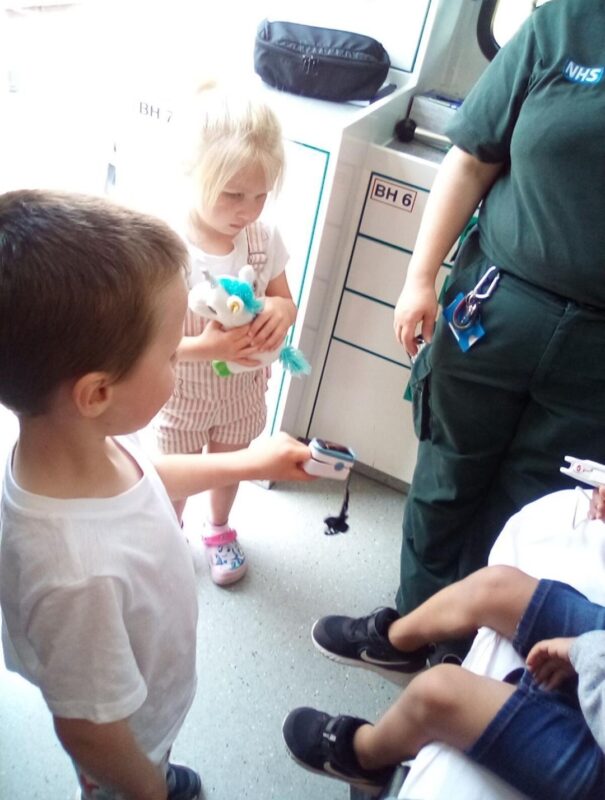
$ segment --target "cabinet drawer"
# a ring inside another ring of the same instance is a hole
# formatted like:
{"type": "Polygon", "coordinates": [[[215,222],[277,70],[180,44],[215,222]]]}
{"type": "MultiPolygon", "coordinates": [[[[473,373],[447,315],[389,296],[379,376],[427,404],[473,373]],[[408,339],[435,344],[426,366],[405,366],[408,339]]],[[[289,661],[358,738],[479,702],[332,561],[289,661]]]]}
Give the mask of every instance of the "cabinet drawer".
{"type": "Polygon", "coordinates": [[[409,378],[409,370],[333,339],[330,349],[311,422],[310,435],[326,438],[346,444],[355,450],[359,461],[409,484],[416,461],[417,444],[413,429],[411,404],[402,398],[409,378]]]}
{"type": "Polygon", "coordinates": [[[361,294],[395,305],[403,286],[411,254],[398,248],[358,236],[355,243],[347,283],[347,287],[361,294]]]}
{"type": "Polygon", "coordinates": [[[409,361],[407,355],[395,339],[393,328],[393,307],[384,304],[357,294],[349,290],[345,290],[342,299],[334,332],[335,337],[397,364],[409,366],[409,361]]]}

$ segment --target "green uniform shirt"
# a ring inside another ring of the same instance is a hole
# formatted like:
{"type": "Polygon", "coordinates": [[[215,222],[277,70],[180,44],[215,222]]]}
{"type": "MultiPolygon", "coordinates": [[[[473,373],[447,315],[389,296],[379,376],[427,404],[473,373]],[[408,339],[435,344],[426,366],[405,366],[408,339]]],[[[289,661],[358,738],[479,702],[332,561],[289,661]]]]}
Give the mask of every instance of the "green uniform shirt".
{"type": "Polygon", "coordinates": [[[535,11],[508,44],[495,57],[464,102],[447,131],[453,143],[485,162],[503,162],[504,170],[482,204],[479,223],[481,247],[486,256],[503,269],[534,284],[578,302],[605,309],[605,0],[553,0],[535,11]]]}

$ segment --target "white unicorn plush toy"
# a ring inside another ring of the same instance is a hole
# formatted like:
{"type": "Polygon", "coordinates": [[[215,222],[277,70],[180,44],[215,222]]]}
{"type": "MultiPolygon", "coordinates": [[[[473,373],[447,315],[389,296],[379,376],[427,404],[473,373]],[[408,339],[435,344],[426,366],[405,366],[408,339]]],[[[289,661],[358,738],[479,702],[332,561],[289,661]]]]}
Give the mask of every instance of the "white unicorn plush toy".
{"type": "MultiPolygon", "coordinates": [[[[238,272],[238,279],[228,275],[213,277],[206,269],[203,273],[204,280],[190,290],[188,302],[190,309],[203,318],[217,321],[227,330],[250,323],[264,307],[264,299],[255,297],[253,285],[255,275],[253,266],[246,265],[238,272]]],[[[261,368],[279,359],[283,367],[294,375],[309,374],[310,366],[301,351],[291,346],[283,344],[273,351],[256,354],[253,358],[260,363],[255,367],[245,366],[229,361],[213,361],[212,366],[217,375],[225,376],[261,368]]]]}

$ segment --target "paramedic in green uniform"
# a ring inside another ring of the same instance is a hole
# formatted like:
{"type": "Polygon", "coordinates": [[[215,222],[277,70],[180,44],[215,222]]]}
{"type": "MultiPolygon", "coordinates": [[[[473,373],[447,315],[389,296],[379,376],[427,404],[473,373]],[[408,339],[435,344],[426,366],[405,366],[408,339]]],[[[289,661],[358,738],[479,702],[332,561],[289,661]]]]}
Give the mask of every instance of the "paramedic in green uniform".
{"type": "Polygon", "coordinates": [[[558,471],[566,454],[605,462],[605,3],[601,0],[553,0],[537,9],[508,44],[497,55],[461,106],[448,132],[454,145],[446,156],[432,190],[394,319],[396,337],[411,356],[417,354],[417,334],[432,342],[420,352],[412,370],[419,455],[404,515],[398,612],[410,612],[438,590],[486,564],[488,552],[507,519],[527,503],[551,491],[574,485],[558,471]],[[444,259],[481,202],[478,224],[461,247],[443,303],[446,308],[458,295],[468,293],[493,264],[500,272],[499,282],[480,310],[483,335],[464,353],[443,315],[437,320],[435,279],[444,259]]]}

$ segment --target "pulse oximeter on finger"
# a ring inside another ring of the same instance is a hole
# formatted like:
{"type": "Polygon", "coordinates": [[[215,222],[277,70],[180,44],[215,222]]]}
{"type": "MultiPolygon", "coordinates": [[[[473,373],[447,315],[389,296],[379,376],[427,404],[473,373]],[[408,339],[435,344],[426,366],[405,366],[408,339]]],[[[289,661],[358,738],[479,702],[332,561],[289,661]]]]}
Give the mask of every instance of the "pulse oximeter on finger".
{"type": "Polygon", "coordinates": [[[311,457],[303,466],[306,472],[311,475],[341,480],[345,480],[348,476],[356,458],[354,451],[343,445],[323,439],[314,438],[308,443],[311,451],[311,457]]]}

